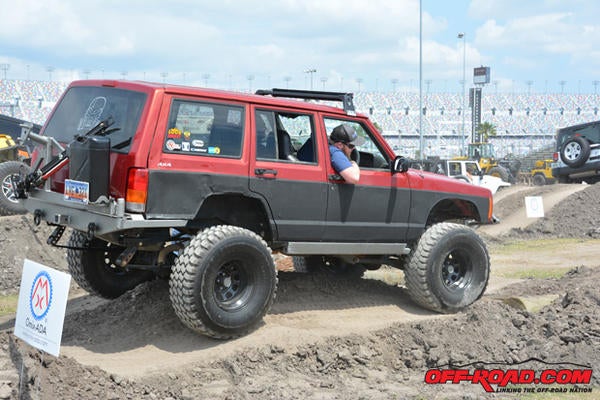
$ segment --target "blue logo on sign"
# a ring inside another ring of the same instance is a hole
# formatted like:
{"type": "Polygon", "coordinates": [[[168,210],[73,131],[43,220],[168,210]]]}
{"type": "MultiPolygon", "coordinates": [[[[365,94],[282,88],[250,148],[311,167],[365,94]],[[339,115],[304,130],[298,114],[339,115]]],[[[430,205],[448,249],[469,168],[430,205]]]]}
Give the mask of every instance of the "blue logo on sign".
{"type": "Polygon", "coordinates": [[[39,321],[46,316],[50,308],[52,301],[52,281],[50,275],[44,271],[40,271],[33,281],[29,303],[31,312],[34,318],[39,321]]]}

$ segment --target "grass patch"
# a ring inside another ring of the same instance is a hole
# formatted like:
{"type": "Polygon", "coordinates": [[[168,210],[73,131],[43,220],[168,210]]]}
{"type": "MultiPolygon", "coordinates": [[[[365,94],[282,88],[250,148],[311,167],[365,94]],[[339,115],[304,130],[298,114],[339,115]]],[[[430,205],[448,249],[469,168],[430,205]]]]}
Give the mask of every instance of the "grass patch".
{"type": "Polygon", "coordinates": [[[573,268],[552,268],[550,269],[527,269],[511,270],[497,271],[493,274],[504,278],[525,279],[556,279],[560,278],[573,268]]]}
{"type": "Polygon", "coordinates": [[[3,316],[16,313],[18,302],[18,295],[0,296],[0,316],[3,316]]]}
{"type": "Polygon", "coordinates": [[[493,247],[493,251],[498,254],[509,254],[516,251],[525,251],[530,250],[535,251],[546,250],[551,251],[557,248],[564,248],[570,245],[590,243],[599,243],[598,239],[565,238],[556,238],[554,239],[543,239],[521,240],[513,242],[507,242],[503,244],[494,244],[489,247],[493,247]]]}

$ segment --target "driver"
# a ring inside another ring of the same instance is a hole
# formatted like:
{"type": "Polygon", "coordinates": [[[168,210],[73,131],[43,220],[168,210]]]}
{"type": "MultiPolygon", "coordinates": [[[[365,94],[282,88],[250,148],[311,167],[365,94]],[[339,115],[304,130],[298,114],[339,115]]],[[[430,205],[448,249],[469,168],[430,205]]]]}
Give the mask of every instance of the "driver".
{"type": "Polygon", "coordinates": [[[358,184],[360,177],[360,169],[356,161],[354,161],[351,156],[354,151],[356,155],[353,158],[357,159],[358,150],[354,147],[363,143],[363,138],[358,135],[354,128],[346,124],[341,124],[334,128],[331,133],[329,139],[329,146],[332,166],[337,173],[347,182],[353,184],[358,184]]]}

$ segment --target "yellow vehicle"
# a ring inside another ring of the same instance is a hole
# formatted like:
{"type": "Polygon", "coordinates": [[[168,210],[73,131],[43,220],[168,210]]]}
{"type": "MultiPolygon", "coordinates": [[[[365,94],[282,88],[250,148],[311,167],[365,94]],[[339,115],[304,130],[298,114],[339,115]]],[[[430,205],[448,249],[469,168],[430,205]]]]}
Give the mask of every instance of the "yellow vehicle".
{"type": "Polygon", "coordinates": [[[477,161],[482,171],[487,175],[491,175],[502,179],[503,181],[513,183],[515,182],[515,176],[517,175],[520,168],[520,163],[516,160],[507,160],[509,159],[497,160],[494,149],[493,143],[483,142],[471,143],[468,146],[468,156],[456,157],[454,158],[458,160],[473,160],[477,161]]]}
{"type": "Polygon", "coordinates": [[[555,162],[551,159],[547,159],[545,160],[537,160],[535,163],[533,168],[530,173],[531,178],[534,185],[544,185],[548,184],[555,183],[556,179],[552,176],[552,163],[555,162]]]}

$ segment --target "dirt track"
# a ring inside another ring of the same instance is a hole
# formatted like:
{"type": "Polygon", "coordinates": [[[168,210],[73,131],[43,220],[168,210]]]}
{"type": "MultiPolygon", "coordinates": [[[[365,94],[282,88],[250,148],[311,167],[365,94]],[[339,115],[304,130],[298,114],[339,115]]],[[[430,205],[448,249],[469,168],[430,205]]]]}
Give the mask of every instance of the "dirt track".
{"type": "MultiPolygon", "coordinates": [[[[169,305],[167,284],[163,281],[150,282],[111,302],[84,295],[74,284],[64,328],[61,357],[44,356],[45,367],[40,366],[40,353],[12,337],[10,317],[4,319],[2,341],[13,356],[7,358],[7,371],[12,371],[4,387],[0,378],[0,400],[3,388],[16,395],[15,373],[24,358],[28,381],[22,390],[32,398],[226,398],[231,399],[262,398],[366,398],[461,397],[466,393],[474,398],[484,395],[481,387],[469,385],[423,385],[424,371],[438,365],[478,361],[515,362],[534,357],[556,361],[582,363],[600,371],[600,299],[596,285],[600,272],[597,255],[600,251],[599,228],[592,215],[600,215],[600,185],[556,185],[539,188],[514,187],[498,193],[496,214],[502,219],[500,226],[479,228],[491,248],[492,276],[485,298],[463,313],[447,316],[426,312],[411,303],[403,287],[401,272],[388,268],[367,274],[368,279],[352,280],[332,276],[281,272],[278,297],[263,326],[246,337],[224,343],[192,334],[178,321],[169,305]],[[547,217],[524,224],[524,217],[511,217],[524,212],[523,196],[542,195],[547,217]],[[530,300],[541,299],[546,306],[541,312],[528,312],[509,307],[497,298],[525,307],[530,300]],[[561,279],[518,279],[532,271],[533,276],[547,276],[579,267],[561,279]]],[[[20,216],[2,218],[2,288],[6,294],[17,290],[23,256],[60,269],[67,269],[61,252],[44,245],[48,228],[33,228],[20,216]]],[[[595,377],[596,395],[600,381],[595,377]]]]}

